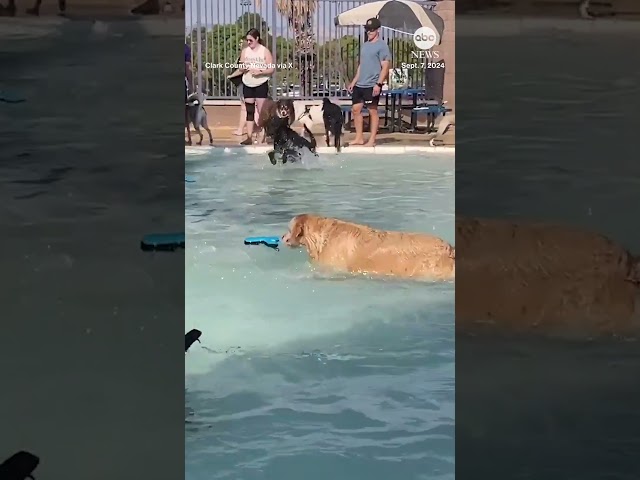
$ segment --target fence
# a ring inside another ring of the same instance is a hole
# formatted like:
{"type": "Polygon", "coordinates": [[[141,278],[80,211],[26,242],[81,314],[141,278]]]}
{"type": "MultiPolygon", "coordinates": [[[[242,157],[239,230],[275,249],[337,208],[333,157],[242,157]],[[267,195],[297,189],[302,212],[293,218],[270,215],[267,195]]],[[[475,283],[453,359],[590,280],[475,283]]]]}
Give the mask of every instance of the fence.
{"type": "MultiPolygon", "coordinates": [[[[235,87],[225,78],[234,71],[232,65],[238,61],[247,30],[254,28],[261,32],[263,42],[272,53],[277,68],[271,85],[273,98],[288,97],[311,99],[327,96],[348,97],[346,86],[357,70],[359,49],[364,33],[362,28],[335,26],[334,19],[338,14],[367,2],[346,0],[188,0],[185,6],[185,41],[191,45],[196,82],[209,99],[237,98],[235,87]]],[[[399,69],[402,63],[417,63],[410,53],[415,50],[411,35],[382,28],[382,38],[390,47],[393,58],[393,67],[399,69]]],[[[409,69],[403,72],[409,87],[425,86],[427,73],[426,69],[409,69]]],[[[434,1],[416,0],[427,8],[433,8],[434,1]]]]}

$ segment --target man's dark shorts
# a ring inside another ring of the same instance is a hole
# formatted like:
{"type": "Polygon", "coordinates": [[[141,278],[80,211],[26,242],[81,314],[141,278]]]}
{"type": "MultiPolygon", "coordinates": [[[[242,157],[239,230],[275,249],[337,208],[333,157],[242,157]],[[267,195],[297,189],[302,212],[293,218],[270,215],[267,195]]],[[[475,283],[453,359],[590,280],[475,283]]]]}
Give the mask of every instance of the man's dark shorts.
{"type": "Polygon", "coordinates": [[[361,87],[355,86],[352,93],[352,105],[363,103],[365,107],[377,107],[380,99],[380,95],[376,96],[373,95],[373,87],[361,87]]]}

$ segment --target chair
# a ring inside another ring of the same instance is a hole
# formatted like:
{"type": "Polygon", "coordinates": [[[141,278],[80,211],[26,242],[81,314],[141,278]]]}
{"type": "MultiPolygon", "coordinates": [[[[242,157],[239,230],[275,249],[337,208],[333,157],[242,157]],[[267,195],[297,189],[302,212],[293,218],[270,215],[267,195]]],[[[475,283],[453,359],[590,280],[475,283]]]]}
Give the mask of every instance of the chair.
{"type": "Polygon", "coordinates": [[[428,133],[435,125],[435,120],[440,114],[444,115],[452,110],[446,108],[443,99],[445,77],[446,63],[444,59],[439,59],[437,62],[445,65],[441,68],[428,68],[425,76],[426,94],[421,104],[412,109],[411,114],[411,129],[416,131],[417,125],[418,115],[426,113],[428,118],[427,129],[428,133]]]}

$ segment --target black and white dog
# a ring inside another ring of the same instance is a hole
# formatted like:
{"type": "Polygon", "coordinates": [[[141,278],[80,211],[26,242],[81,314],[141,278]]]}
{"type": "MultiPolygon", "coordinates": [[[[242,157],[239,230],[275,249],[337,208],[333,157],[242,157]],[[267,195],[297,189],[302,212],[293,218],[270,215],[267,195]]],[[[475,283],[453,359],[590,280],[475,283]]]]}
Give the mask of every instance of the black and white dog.
{"type": "Polygon", "coordinates": [[[343,116],[342,109],[338,105],[331,102],[328,98],[324,98],[322,107],[324,127],[325,127],[325,136],[326,146],[330,147],[330,135],[334,137],[334,146],[337,152],[341,152],[341,140],[343,124],[343,116]]]}
{"type": "Polygon", "coordinates": [[[271,136],[274,140],[274,149],[268,153],[269,158],[272,165],[276,165],[279,159],[282,164],[289,163],[294,163],[300,160],[305,150],[317,156],[316,149],[317,144],[315,138],[309,129],[305,124],[304,129],[311,140],[308,140],[296,132],[290,127],[288,118],[276,118],[270,123],[267,135],[271,136]]]}
{"type": "MultiPolygon", "coordinates": [[[[203,128],[207,131],[209,138],[209,145],[213,144],[212,134],[207,121],[207,114],[200,96],[198,93],[192,93],[187,98],[186,109],[187,107],[187,129],[189,129],[192,123],[200,138],[198,144],[201,145],[204,137],[200,129],[203,128]]],[[[188,144],[191,145],[190,134],[188,144]]]]}

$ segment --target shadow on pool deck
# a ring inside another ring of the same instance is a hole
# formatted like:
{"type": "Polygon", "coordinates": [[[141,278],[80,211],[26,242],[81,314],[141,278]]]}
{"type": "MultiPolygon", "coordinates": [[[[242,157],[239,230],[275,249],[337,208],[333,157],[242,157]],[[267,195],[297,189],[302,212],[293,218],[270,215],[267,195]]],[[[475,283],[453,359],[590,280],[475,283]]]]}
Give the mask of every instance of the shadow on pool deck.
{"type": "MultiPolygon", "coordinates": [[[[232,132],[236,130],[240,116],[239,106],[207,106],[208,121],[213,137],[215,146],[229,146],[238,145],[245,137],[234,136],[232,132]]],[[[429,146],[429,140],[434,137],[436,133],[385,133],[385,129],[381,129],[377,138],[377,145],[402,146],[429,146]]],[[[455,146],[455,126],[451,126],[438,145],[449,146],[455,146]]],[[[319,146],[324,146],[324,129],[322,124],[315,125],[312,129],[319,146]]],[[[343,136],[342,142],[344,146],[354,139],[355,133],[347,130],[343,136]]],[[[192,140],[195,145],[199,138],[192,127],[192,140]]],[[[203,131],[204,136],[203,145],[208,144],[208,135],[203,131]]],[[[369,135],[365,133],[365,141],[369,135]]]]}

